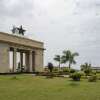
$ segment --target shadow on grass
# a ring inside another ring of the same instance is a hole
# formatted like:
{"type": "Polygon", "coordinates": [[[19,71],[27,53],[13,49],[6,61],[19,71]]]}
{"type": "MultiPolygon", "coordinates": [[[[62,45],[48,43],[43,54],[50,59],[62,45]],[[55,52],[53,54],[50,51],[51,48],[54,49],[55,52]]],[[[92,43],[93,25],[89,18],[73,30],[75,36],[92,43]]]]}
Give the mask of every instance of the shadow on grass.
{"type": "Polygon", "coordinates": [[[44,77],[47,79],[53,79],[55,77],[49,76],[44,77]]]}
{"type": "Polygon", "coordinates": [[[16,76],[11,77],[12,80],[18,80],[18,77],[16,76]]]}
{"type": "Polygon", "coordinates": [[[72,81],[68,84],[71,85],[69,86],[76,87],[80,85],[80,82],[78,81],[72,81]]]}

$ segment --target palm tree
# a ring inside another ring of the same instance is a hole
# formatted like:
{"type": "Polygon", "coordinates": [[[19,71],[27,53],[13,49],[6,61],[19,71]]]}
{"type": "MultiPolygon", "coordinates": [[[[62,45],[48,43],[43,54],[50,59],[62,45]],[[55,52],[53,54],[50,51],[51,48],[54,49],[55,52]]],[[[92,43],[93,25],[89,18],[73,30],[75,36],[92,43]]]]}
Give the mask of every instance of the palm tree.
{"type": "Polygon", "coordinates": [[[61,56],[59,55],[55,55],[54,60],[58,62],[59,64],[59,68],[60,70],[61,60],[61,56]]]}
{"type": "Polygon", "coordinates": [[[77,52],[73,53],[69,50],[65,51],[63,51],[62,62],[63,63],[67,63],[68,61],[69,65],[69,70],[72,64],[76,64],[76,62],[74,58],[76,57],[74,56],[79,56],[79,54],[77,52]]]}
{"type": "Polygon", "coordinates": [[[82,71],[85,71],[83,72],[87,75],[86,76],[90,74],[92,70],[91,68],[91,64],[86,63],[80,66],[82,71]]]}
{"type": "Polygon", "coordinates": [[[86,63],[80,66],[82,71],[84,71],[88,69],[91,69],[91,64],[88,64],[86,61],[86,63]]]}

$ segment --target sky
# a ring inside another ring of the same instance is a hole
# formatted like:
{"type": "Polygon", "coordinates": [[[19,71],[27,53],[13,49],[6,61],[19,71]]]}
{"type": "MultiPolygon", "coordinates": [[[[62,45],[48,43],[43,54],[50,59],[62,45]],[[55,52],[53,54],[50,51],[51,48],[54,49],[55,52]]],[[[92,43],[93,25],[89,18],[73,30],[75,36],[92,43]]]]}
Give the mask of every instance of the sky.
{"type": "Polygon", "coordinates": [[[35,39],[38,40],[43,41],[46,49],[44,52],[44,63],[46,66],[48,62],[53,62],[56,66],[57,64],[53,59],[56,54],[58,54],[62,55],[62,51],[65,50],[70,50],[73,52],[78,52],[80,57],[76,57],[77,64],[72,67],[75,68],[79,68],[80,64],[82,64],[86,62],[90,63],[94,66],[100,66],[100,60],[99,62],[100,56],[99,52],[100,50],[100,23],[100,0],[0,0],[0,31],[5,32],[11,33],[11,30],[13,25],[18,26],[23,25],[23,27],[27,30],[25,35],[29,38],[35,39]]]}

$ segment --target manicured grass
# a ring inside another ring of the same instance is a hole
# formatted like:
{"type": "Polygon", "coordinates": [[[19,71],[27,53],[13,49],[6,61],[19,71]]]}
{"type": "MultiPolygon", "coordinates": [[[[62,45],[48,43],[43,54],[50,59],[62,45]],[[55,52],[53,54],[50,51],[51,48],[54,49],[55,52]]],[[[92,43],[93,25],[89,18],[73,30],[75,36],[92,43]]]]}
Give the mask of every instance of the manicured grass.
{"type": "Polygon", "coordinates": [[[63,78],[59,78],[47,79],[44,77],[35,76],[29,75],[16,75],[17,79],[12,76],[0,76],[0,100],[100,100],[100,81],[95,82],[91,83],[86,80],[83,80],[79,82],[74,82],[69,80],[71,79],[63,78]]]}

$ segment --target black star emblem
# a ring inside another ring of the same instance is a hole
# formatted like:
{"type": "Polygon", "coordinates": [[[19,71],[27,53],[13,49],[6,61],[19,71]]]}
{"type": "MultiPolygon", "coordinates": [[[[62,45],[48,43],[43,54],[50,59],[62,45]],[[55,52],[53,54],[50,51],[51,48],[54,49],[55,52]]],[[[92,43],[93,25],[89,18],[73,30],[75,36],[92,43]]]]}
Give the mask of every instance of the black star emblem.
{"type": "Polygon", "coordinates": [[[22,26],[21,24],[20,28],[17,28],[19,32],[19,34],[25,35],[24,34],[26,30],[24,30],[22,26]]]}

